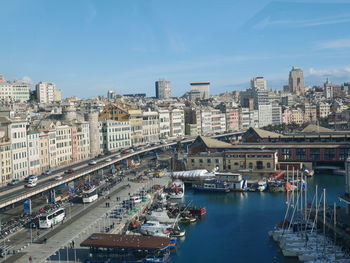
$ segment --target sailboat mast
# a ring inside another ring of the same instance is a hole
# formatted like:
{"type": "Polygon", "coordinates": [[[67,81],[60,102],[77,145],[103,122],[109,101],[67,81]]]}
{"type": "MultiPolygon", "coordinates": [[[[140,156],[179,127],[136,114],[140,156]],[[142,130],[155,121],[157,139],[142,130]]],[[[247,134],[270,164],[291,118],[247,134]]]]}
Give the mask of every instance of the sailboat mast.
{"type": "Polygon", "coordinates": [[[324,187],[323,192],[324,196],[323,199],[324,197],[323,204],[323,233],[325,237],[326,232],[325,234],[326,224],[326,190],[324,187]]]}
{"type": "Polygon", "coordinates": [[[336,204],[334,201],[334,225],[333,229],[334,235],[334,242],[336,245],[336,204]]]}

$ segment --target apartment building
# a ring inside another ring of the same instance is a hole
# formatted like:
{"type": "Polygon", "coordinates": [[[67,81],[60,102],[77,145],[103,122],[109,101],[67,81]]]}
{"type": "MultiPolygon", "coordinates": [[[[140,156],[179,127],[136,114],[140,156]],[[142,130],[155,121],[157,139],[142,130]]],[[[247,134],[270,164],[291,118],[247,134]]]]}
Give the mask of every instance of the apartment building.
{"type": "Polygon", "coordinates": [[[62,166],[67,165],[72,162],[72,136],[71,127],[67,125],[58,122],[55,124],[56,154],[57,166],[62,166]]]}
{"type": "Polygon", "coordinates": [[[28,131],[27,132],[27,146],[28,166],[28,173],[31,175],[36,175],[40,174],[41,170],[40,163],[40,132],[36,131],[32,131],[30,130],[28,131]]]}
{"type": "Polygon", "coordinates": [[[171,137],[175,137],[184,136],[185,132],[185,122],[184,111],[181,109],[172,109],[168,112],[170,113],[169,117],[170,121],[170,135],[171,137]]]}
{"type": "Polygon", "coordinates": [[[11,143],[9,139],[5,136],[5,132],[0,131],[0,186],[4,186],[8,184],[12,179],[12,166],[11,143]]]}
{"type": "Polygon", "coordinates": [[[123,122],[119,121],[109,120],[105,120],[101,122],[101,135],[102,143],[101,143],[103,151],[107,152],[108,151],[115,151],[123,148],[127,148],[131,146],[131,132],[130,125],[128,121],[123,122]]]}
{"type": "Polygon", "coordinates": [[[170,137],[170,113],[168,109],[160,109],[158,110],[159,118],[159,135],[160,139],[165,139],[169,137],[170,137]]]}
{"type": "Polygon", "coordinates": [[[143,123],[142,127],[143,131],[143,142],[146,143],[154,143],[159,141],[159,116],[158,112],[149,110],[148,111],[144,111],[143,114],[143,123]]]}
{"type": "Polygon", "coordinates": [[[40,161],[40,165],[41,171],[44,171],[49,169],[50,168],[49,153],[49,137],[47,132],[41,131],[40,130],[39,137],[39,145],[40,161]]]}
{"type": "Polygon", "coordinates": [[[226,126],[226,130],[229,131],[235,131],[239,130],[240,112],[238,108],[235,108],[231,109],[227,109],[225,110],[226,126]]]}

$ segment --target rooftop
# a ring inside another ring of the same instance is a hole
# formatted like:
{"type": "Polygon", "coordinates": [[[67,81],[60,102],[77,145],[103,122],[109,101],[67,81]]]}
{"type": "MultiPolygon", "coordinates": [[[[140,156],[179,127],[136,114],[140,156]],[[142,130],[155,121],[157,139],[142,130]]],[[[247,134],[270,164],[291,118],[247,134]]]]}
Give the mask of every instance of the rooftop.
{"type": "Polygon", "coordinates": [[[162,249],[167,247],[170,243],[170,239],[165,237],[147,236],[129,235],[111,234],[95,233],[81,243],[80,246],[85,247],[106,247],[115,248],[113,247],[136,249],[162,249]]]}

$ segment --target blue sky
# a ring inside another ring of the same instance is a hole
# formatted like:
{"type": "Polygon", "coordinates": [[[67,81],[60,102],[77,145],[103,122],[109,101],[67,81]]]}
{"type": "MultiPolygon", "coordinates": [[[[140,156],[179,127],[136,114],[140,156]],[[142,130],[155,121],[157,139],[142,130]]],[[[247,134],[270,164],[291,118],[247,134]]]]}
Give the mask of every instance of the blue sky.
{"type": "Polygon", "coordinates": [[[215,94],[248,87],[250,78],[254,76],[265,76],[268,80],[269,88],[279,89],[287,82],[289,69],[295,64],[304,70],[307,84],[321,84],[328,76],[335,84],[350,80],[350,1],[313,1],[215,0],[117,0],[113,1],[87,0],[2,0],[0,22],[0,72],[9,80],[26,78],[33,82],[46,81],[54,82],[63,92],[63,97],[72,96],[87,97],[106,94],[107,90],[112,89],[122,94],[146,92],[149,96],[154,96],[154,81],[160,78],[165,78],[172,81],[173,95],[180,96],[189,89],[189,81],[211,81],[211,93],[215,94]]]}

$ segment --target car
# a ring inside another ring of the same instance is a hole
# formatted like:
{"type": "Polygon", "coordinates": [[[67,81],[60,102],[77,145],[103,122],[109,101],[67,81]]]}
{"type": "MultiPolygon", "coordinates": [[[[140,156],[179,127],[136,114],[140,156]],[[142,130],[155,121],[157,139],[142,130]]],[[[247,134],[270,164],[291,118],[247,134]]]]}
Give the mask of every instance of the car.
{"type": "Polygon", "coordinates": [[[118,154],[114,157],[119,158],[121,158],[121,156],[122,155],[118,154]]]}
{"type": "Polygon", "coordinates": [[[94,160],[93,160],[89,162],[89,165],[96,165],[98,163],[94,160]]]}
{"type": "Polygon", "coordinates": [[[54,179],[55,181],[59,181],[63,179],[64,178],[60,175],[56,176],[54,179]]]}
{"type": "Polygon", "coordinates": [[[13,179],[12,181],[7,184],[11,186],[17,185],[20,181],[18,180],[20,179],[13,179]]]}
{"type": "Polygon", "coordinates": [[[32,181],[28,182],[25,186],[31,188],[35,187],[37,184],[36,182],[32,181]]]}
{"type": "Polygon", "coordinates": [[[120,153],[123,154],[127,154],[131,151],[127,150],[124,150],[120,153]]]}
{"type": "Polygon", "coordinates": [[[97,156],[99,158],[104,156],[104,154],[102,153],[97,156]]]}
{"type": "Polygon", "coordinates": [[[111,151],[107,151],[105,154],[105,155],[109,155],[113,153],[111,151]]]}
{"type": "Polygon", "coordinates": [[[29,183],[30,182],[35,182],[35,184],[38,180],[38,177],[35,175],[29,175],[29,176],[25,178],[25,181],[29,183]]]}
{"type": "Polygon", "coordinates": [[[52,171],[51,170],[47,170],[43,172],[42,175],[48,175],[52,174],[52,171]]]}
{"type": "Polygon", "coordinates": [[[112,160],[113,159],[109,158],[104,161],[106,162],[111,162],[112,160]]]}
{"type": "Polygon", "coordinates": [[[69,169],[64,172],[67,174],[71,174],[75,173],[75,170],[71,169],[69,169]]]}

